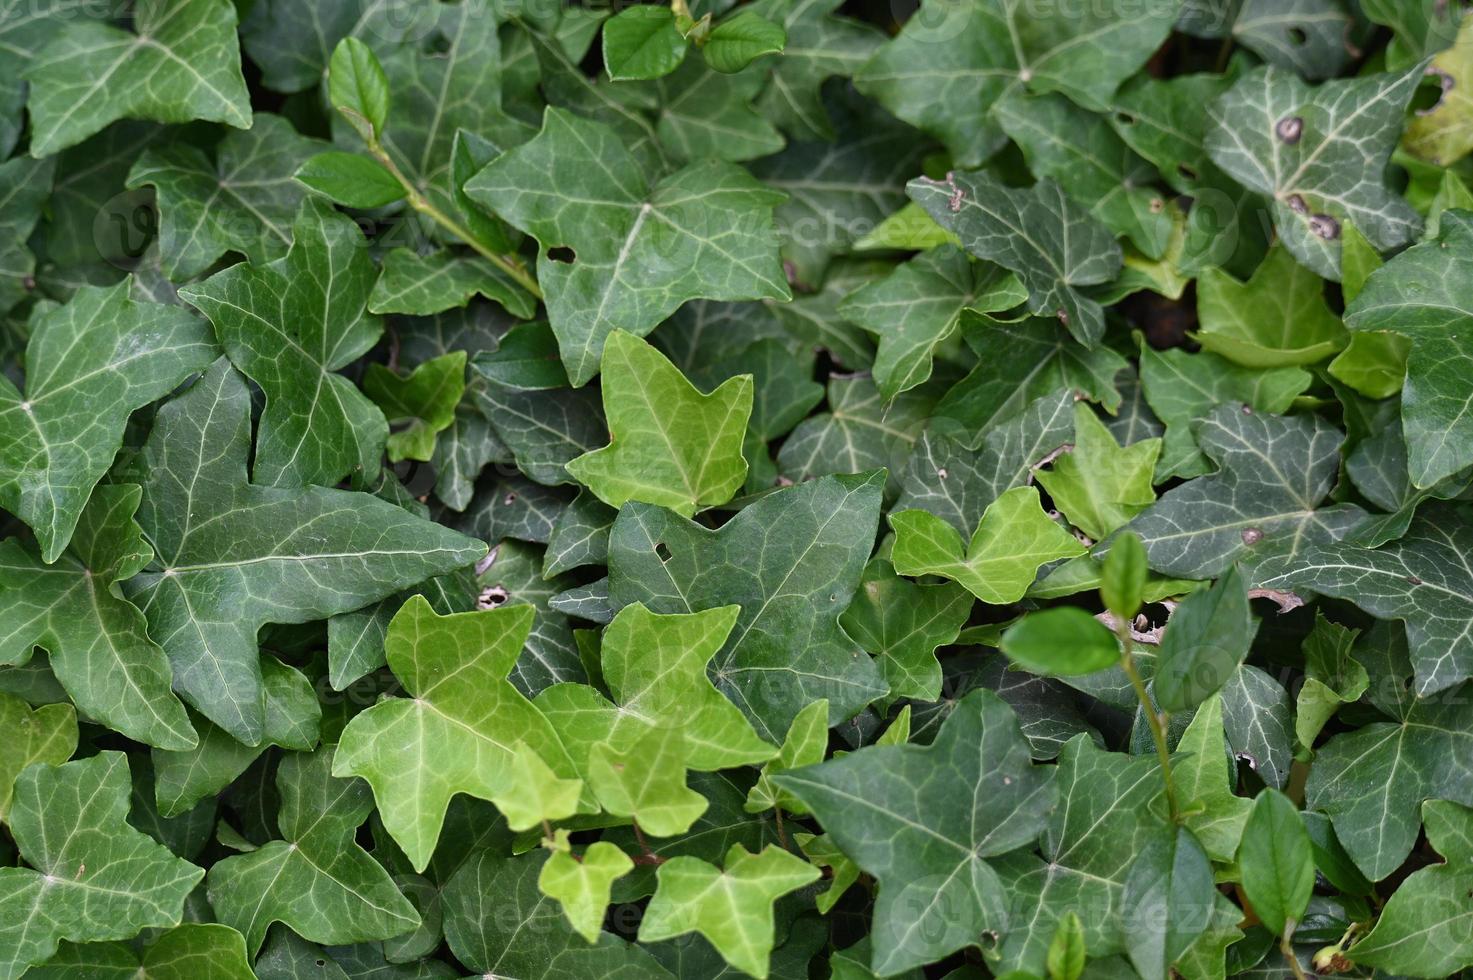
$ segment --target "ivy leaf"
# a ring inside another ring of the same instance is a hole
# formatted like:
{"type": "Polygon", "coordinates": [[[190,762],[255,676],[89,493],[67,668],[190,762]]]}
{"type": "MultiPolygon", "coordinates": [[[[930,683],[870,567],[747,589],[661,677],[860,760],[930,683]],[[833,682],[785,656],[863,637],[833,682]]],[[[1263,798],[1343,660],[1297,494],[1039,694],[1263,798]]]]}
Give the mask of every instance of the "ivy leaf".
{"type": "Polygon", "coordinates": [[[546,852],[507,857],[486,848],[465,861],[446,884],[443,893],[446,939],[457,960],[479,973],[498,971],[508,975],[581,977],[598,976],[622,980],[667,980],[671,976],[645,949],[600,931],[593,946],[571,926],[558,904],[547,900],[539,891],[538,880],[548,858],[546,852]]]}
{"type": "Polygon", "coordinates": [[[1318,749],[1306,788],[1306,806],[1329,814],[1340,841],[1360,871],[1371,881],[1380,881],[1399,867],[1414,846],[1420,829],[1419,805],[1425,799],[1446,799],[1473,806],[1465,775],[1473,764],[1473,743],[1468,734],[1473,723],[1473,709],[1465,688],[1444,699],[1414,698],[1409,683],[1411,672],[1406,635],[1392,624],[1379,624],[1359,641],[1354,655],[1366,667],[1371,682],[1367,692],[1373,704],[1392,720],[1372,723],[1334,736],[1318,749]]]}
{"type": "Polygon", "coordinates": [[[338,776],[361,775],[373,789],[382,821],[417,872],[425,869],[432,855],[450,798],[459,792],[494,801],[507,792],[519,742],[527,744],[558,777],[575,778],[575,770],[555,729],[507,680],[530,630],[535,610],[525,604],[440,617],[421,595],[408,599],[391,624],[385,646],[390,667],[411,696],[387,699],[354,717],[343,732],[333,770],[338,776]]]}
{"type": "Polygon", "coordinates": [[[134,11],[136,34],[87,18],[68,24],[29,62],[24,75],[31,85],[27,106],[33,127],[31,154],[39,158],[80,142],[116,120],[125,118],[177,122],[204,119],[247,130],[252,124],[250,101],[241,71],[235,7],[226,0],[147,0],[134,11]]]}
{"type": "Polygon", "coordinates": [[[1372,550],[1353,543],[1322,543],[1291,559],[1274,563],[1273,572],[1259,583],[1266,588],[1300,588],[1352,601],[1380,619],[1405,619],[1419,697],[1454,687],[1473,675],[1473,642],[1466,630],[1473,617],[1473,582],[1460,557],[1473,541],[1473,528],[1461,513],[1444,504],[1423,508],[1402,538],[1372,550]]]}
{"type": "Polygon", "coordinates": [[[805,2],[798,0],[757,0],[743,10],[780,27],[788,38],[781,57],[768,61],[769,80],[758,106],[762,113],[795,138],[803,140],[833,141],[835,134],[823,97],[823,84],[828,78],[853,76],[885,41],[883,33],[870,24],[835,14],[840,0],[805,2]]]}
{"type": "Polygon", "coordinates": [[[1351,56],[1346,41],[1354,26],[1352,18],[1332,0],[1244,0],[1230,4],[1215,0],[1187,0],[1177,26],[1182,32],[1209,39],[1231,39],[1252,51],[1270,64],[1293,71],[1314,80],[1332,77],[1340,73],[1351,56]]]}
{"type": "Polygon", "coordinates": [[[1127,526],[1143,540],[1152,569],[1168,575],[1193,579],[1215,577],[1237,560],[1255,566],[1274,556],[1299,553],[1315,544],[1335,541],[1364,516],[1353,504],[1316,509],[1338,477],[1342,433],[1317,417],[1260,415],[1240,405],[1223,405],[1211,411],[1197,426],[1197,439],[1204,452],[1219,463],[1219,472],[1192,480],[1169,491],[1127,526]]]}
{"type": "Polygon", "coordinates": [[[769,846],[756,855],[735,844],[720,869],[692,856],[675,857],[657,868],[659,886],[640,923],[639,939],[651,943],[696,931],[709,940],[728,963],[754,977],[766,978],[774,939],[772,904],[780,897],[820,878],[819,869],[783,849],[769,846]]]}
{"type": "Polygon", "coordinates": [[[0,466],[0,506],[32,526],[44,563],[54,563],[66,549],[92,490],[108,469],[120,445],[129,413],[168,393],[193,372],[203,369],[218,353],[203,322],[181,309],[131,299],[128,279],[110,287],[81,287],[67,305],[38,311],[31,324],[26,356],[26,386],[24,395],[7,379],[0,379],[0,466]]]}
{"type": "Polygon", "coordinates": [[[211,320],[222,347],[239,370],[263,388],[267,402],[259,425],[253,479],[264,486],[333,485],[349,473],[375,474],[388,428],[381,413],[350,381],[334,373],[365,353],[377,340],[383,327],[364,307],[377,274],[356,223],[316,198],[305,200],[293,224],[293,241],[287,256],[264,265],[239,264],[179,292],[182,298],[199,309],[211,320]]]}
{"type": "Polygon", "coordinates": [[[1142,390],[1151,410],[1165,425],[1163,447],[1155,479],[1159,483],[1171,477],[1197,477],[1210,471],[1209,459],[1200,451],[1193,429],[1195,422],[1220,404],[1243,402],[1256,411],[1277,414],[1287,411],[1296,397],[1309,387],[1313,379],[1307,371],[1291,367],[1263,370],[1243,369],[1208,351],[1192,354],[1178,348],[1159,352],[1142,344],[1140,366],[1142,390]]]}
{"type": "Polygon", "coordinates": [[[597,841],[587,847],[581,857],[560,851],[555,851],[542,867],[538,879],[538,889],[558,901],[570,925],[591,944],[598,941],[609,902],[613,882],[627,874],[634,866],[632,860],[617,846],[606,841],[597,841]]]}
{"type": "Polygon", "coordinates": [[[1033,765],[1027,743],[1011,710],[993,693],[981,690],[969,693],[946,720],[931,746],[875,746],[817,765],[775,775],[774,783],[799,798],[814,814],[842,851],[880,881],[873,936],[872,970],[885,975],[928,963],[977,942],[985,929],[1001,929],[1007,909],[1007,893],[988,860],[1031,843],[1043,828],[1058,797],[1053,771],[1033,765]]]}
{"type": "Polygon", "coordinates": [[[261,658],[264,711],[264,727],[260,744],[248,747],[214,724],[196,715],[191,719],[198,734],[198,744],[189,749],[174,751],[154,749],[152,756],[155,779],[156,806],[164,818],[179,817],[201,801],[224,790],[272,746],[305,752],[316,748],[320,736],[322,711],[312,682],[300,672],[271,656],[261,658]]]}
{"type": "Polygon", "coordinates": [[[602,681],[614,698],[612,703],[593,687],[580,684],[557,684],[539,693],[534,706],[548,719],[577,764],[597,745],[606,744],[617,753],[630,754],[639,740],[656,730],[677,730],[685,736],[684,750],[674,754],[676,769],[716,770],[760,763],[774,756],[776,748],[759,738],[739,709],[714,686],[707,674],[707,664],[722,649],[741,613],[740,606],[729,605],[689,614],[655,614],[637,601],[622,608],[603,632],[599,646],[602,681]]]}
{"type": "Polygon", "coordinates": [[[1297,741],[1304,750],[1312,749],[1317,736],[1342,703],[1355,703],[1370,685],[1367,671],[1352,657],[1352,646],[1360,630],[1348,628],[1325,618],[1322,611],[1317,611],[1314,627],[1301,646],[1305,664],[1305,680],[1296,697],[1295,732],[1297,741]]]}
{"type": "Polygon", "coordinates": [[[1144,439],[1122,448],[1091,408],[1081,401],[1074,407],[1074,442],[1072,451],[1056,459],[1050,468],[1038,471],[1038,481],[1049,494],[1055,506],[1075,526],[1095,540],[1103,539],[1155,501],[1152,476],[1161,447],[1160,439],[1144,439]]]}
{"type": "Polygon", "coordinates": [[[168,930],[139,950],[124,942],[63,945],[57,954],[29,974],[42,980],[95,980],[106,977],[134,977],[152,980],[184,980],[204,974],[222,980],[255,980],[241,935],[230,927],[211,923],[187,922],[168,930]]]}
{"type": "Polygon", "coordinates": [[[910,260],[884,279],[864,287],[847,296],[838,308],[841,317],[880,336],[873,371],[878,387],[887,400],[930,379],[933,353],[955,332],[964,310],[994,311],[1015,306],[1027,298],[1017,279],[995,266],[974,264],[962,250],[945,244],[910,260]]]}
{"type": "Polygon", "coordinates": [[[1223,696],[1215,693],[1198,706],[1176,747],[1179,757],[1173,760],[1172,779],[1181,804],[1185,825],[1190,828],[1213,861],[1229,864],[1235,856],[1253,802],[1233,794],[1233,787],[1236,781],[1236,761],[1227,751],[1223,720],[1223,696]]]}
{"type": "Polygon", "coordinates": [[[1081,392],[1113,413],[1119,411],[1123,400],[1115,381],[1128,366],[1124,358],[1104,345],[1089,351],[1076,343],[1051,320],[1031,316],[1012,324],[991,317],[964,312],[960,320],[963,339],[977,356],[978,364],[946,393],[934,409],[931,430],[974,449],[987,439],[992,428],[1023,412],[1030,402],[1064,388],[1081,392]]]}
{"type": "Polygon", "coordinates": [[[1037,93],[1060,92],[1086,108],[1102,110],[1119,84],[1139,69],[1167,36],[1176,18],[1178,3],[1066,10],[1058,7],[1037,10],[993,0],[977,0],[954,6],[929,0],[900,33],[866,64],[855,80],[861,89],[899,117],[943,140],[960,166],[975,167],[1003,143],[1003,135],[990,110],[1006,95],[1021,88],[1037,93]]]}
{"type": "Polygon", "coordinates": [[[762,55],[781,52],[786,45],[786,33],[782,27],[751,12],[740,12],[716,24],[709,34],[702,52],[707,63],[717,71],[725,73],[740,72],[762,55]]]}
{"type": "Polygon", "coordinates": [[[308,941],[337,945],[390,938],[414,928],[420,918],[386,871],[353,841],[355,832],[372,810],[372,799],[367,785],[359,780],[332,777],[333,752],[330,748],[311,754],[292,754],[283,759],[276,775],[282,803],[276,819],[281,837],[253,851],[222,859],[210,869],[207,883],[210,903],[221,921],[242,933],[251,956],[258,952],[271,922],[281,922],[308,941]]]}
{"type": "Polygon", "coordinates": [[[497,798],[497,805],[505,818],[508,827],[514,831],[523,831],[572,816],[578,811],[583,789],[582,780],[561,778],[524,742],[518,742],[515,748],[504,791],[497,798]]]}
{"type": "Polygon", "coordinates": [[[951,173],[942,182],[921,176],[907,184],[907,193],[943,227],[957,234],[966,250],[1016,273],[1028,292],[1028,309],[1037,314],[1056,318],[1085,347],[1095,347],[1104,333],[1103,309],[1079,288],[1111,281],[1121,270],[1122,254],[1111,233],[1085,210],[1065,196],[1059,186],[1047,178],[1027,189],[1011,189],[981,171],[951,173]]]}
{"type": "Polygon", "coordinates": [[[498,303],[514,316],[529,320],[535,312],[536,302],[505,273],[478,256],[457,255],[447,250],[423,256],[407,248],[397,248],[385,255],[380,276],[368,298],[367,307],[372,313],[393,313],[427,315],[465,306],[473,296],[479,295],[498,303]]]}
{"type": "Polygon", "coordinates": [[[1274,248],[1245,284],[1219,269],[1204,269],[1198,283],[1198,315],[1201,326],[1195,337],[1203,348],[1247,367],[1266,368],[1313,364],[1332,355],[1348,343],[1346,330],[1324,302],[1323,280],[1296,262],[1287,248],[1274,248]]]}
{"type": "Polygon", "coordinates": [[[1347,955],[1356,963],[1407,975],[1452,975],[1473,965],[1473,943],[1462,924],[1468,917],[1467,891],[1473,888],[1473,875],[1468,868],[1473,859],[1473,810],[1448,801],[1428,801],[1421,806],[1429,842],[1445,859],[1444,863],[1416,871],[1392,894],[1371,931],[1350,948],[1347,955]]]}
{"type": "Polygon", "coordinates": [[[126,824],[129,801],[129,769],[125,754],[106,752],[61,766],[35,765],[22,772],[16,783],[8,823],[26,867],[0,868],[0,977],[12,980],[56,953],[59,941],[83,942],[128,939],[147,928],[166,928],[179,925],[187,896],[205,873],[126,824]]]}
{"type": "Polygon", "coordinates": [[[35,258],[28,246],[28,241],[53,190],[55,161],[19,157],[0,163],[0,312],[8,311],[22,301],[29,292],[27,281],[34,280],[35,258]]]}
{"type": "Polygon", "coordinates": [[[163,272],[174,282],[188,281],[208,269],[227,251],[240,252],[259,263],[283,256],[292,241],[292,221],[307,190],[294,179],[295,172],[322,144],[298,135],[290,122],[275,115],[259,113],[248,130],[228,132],[215,149],[214,161],[199,148],[183,143],[147,150],[133,165],[126,182],[129,188],[154,187],[160,213],[159,230],[163,272]]]}
{"type": "Polygon", "coordinates": [[[1473,303],[1462,288],[1463,275],[1473,264],[1473,214],[1459,210],[1443,213],[1437,238],[1412,247],[1372,273],[1347,311],[1346,323],[1354,331],[1394,330],[1412,341],[1402,398],[1402,422],[1408,450],[1408,467],[1414,486],[1426,489],[1473,462],[1473,424],[1463,418],[1473,397],[1473,388],[1458,369],[1473,353],[1467,345],[1467,324],[1473,316],[1473,303]]]}
{"type": "Polygon", "coordinates": [[[922,436],[910,458],[901,493],[894,510],[916,508],[939,516],[961,534],[969,534],[977,528],[987,507],[1007,491],[1030,483],[1035,468],[1072,437],[1073,392],[1059,389],[1033,400],[1020,414],[988,430],[976,452],[945,436],[928,431],[922,436]]]}
{"type": "Polygon", "coordinates": [[[21,664],[29,660],[36,645],[48,650],[50,667],[79,709],[90,718],[146,744],[173,751],[192,747],[197,739],[183,707],[171,690],[172,673],[164,651],[148,637],[144,614],[123,596],[120,584],[142,570],[154,555],[134,517],[142,495],[136,485],[103,485],[94,490],[67,551],[54,564],[45,565],[33,544],[13,538],[0,543],[0,620],[8,625],[0,631],[0,663],[21,664]]]}
{"type": "Polygon", "coordinates": [[[511,451],[519,469],[531,479],[547,485],[573,482],[565,467],[568,462],[599,447],[607,432],[597,391],[568,388],[568,377],[558,360],[558,343],[545,323],[523,324],[507,333],[498,349],[477,354],[471,365],[480,382],[471,392],[485,419],[491,420],[495,436],[511,451]]]}
{"type": "Polygon", "coordinates": [[[689,299],[789,299],[791,295],[780,267],[770,214],[780,198],[735,166],[716,161],[694,164],[652,183],[613,129],[549,107],[540,133],[533,140],[500,156],[467,183],[466,193],[539,241],[538,281],[547,295],[548,314],[572,383],[580,387],[594,375],[606,339],[616,326],[642,337],[689,299]]]}
{"type": "Polygon", "coordinates": [[[1201,844],[1189,828],[1170,828],[1149,838],[1134,860],[1125,879],[1121,910],[1128,956],[1142,977],[1167,978],[1176,962],[1208,927],[1216,895],[1211,863],[1201,844]]]}
{"type": "Polygon", "coordinates": [[[466,354],[463,350],[419,363],[406,378],[380,364],[370,364],[364,376],[363,392],[381,409],[389,423],[401,427],[389,435],[386,442],[387,453],[392,463],[407,459],[428,461],[433,458],[438,434],[452,424],[465,387],[466,354]]]}
{"type": "Polygon", "coordinates": [[[742,444],[751,412],[753,384],[750,376],[731,378],[709,393],[700,392],[672,363],[646,342],[619,329],[610,334],[603,350],[601,387],[611,444],[567,463],[568,472],[609,506],[617,508],[631,499],[664,506],[686,517],[703,508],[724,503],[743,485],[748,467],[742,456],[742,444]]]}
{"type": "MultiPolygon", "coordinates": [[[[817,290],[835,277],[825,274],[832,259],[848,250],[862,235],[906,202],[903,183],[920,170],[925,146],[917,131],[901,124],[845,88],[831,87],[818,115],[805,110],[795,123],[807,129],[820,124],[826,132],[830,115],[834,117],[833,132],[820,137],[813,133],[789,144],[786,149],[753,165],[752,172],[763,184],[789,195],[774,211],[782,243],[782,257],[791,269],[791,280],[801,287],[817,290]]],[[[774,102],[792,97],[779,74],[768,89],[761,105],[771,110],[774,102]]],[[[826,4],[776,0],[804,17],[820,14],[826,4]]],[[[799,46],[790,26],[790,46],[777,64],[792,64],[799,46]]],[[[781,119],[793,110],[789,104],[778,110],[781,119]]],[[[863,30],[872,45],[876,39],[867,27],[863,30]]],[[[849,367],[861,366],[841,357],[849,367]]],[[[762,3],[754,3],[749,9],[762,9],[762,3]]]]}
{"type": "Polygon", "coordinates": [[[1098,910],[1083,920],[1086,950],[1093,960],[1125,950],[1119,924],[1125,882],[1133,858],[1151,836],[1160,833],[1165,823],[1151,812],[1151,803],[1162,791],[1161,773],[1154,759],[1106,752],[1095,747],[1088,737],[1080,734],[1063,746],[1053,783],[1059,804],[1043,817],[1041,858],[1024,850],[1002,857],[996,862],[1000,884],[1009,900],[1010,922],[1018,923],[1003,934],[998,969],[1023,969],[1041,974],[1050,937],[1064,914],[1077,908],[1098,910]]]}
{"type": "Polygon", "coordinates": [[[890,514],[890,523],[896,534],[892,557],[897,573],[911,577],[932,574],[955,580],[983,602],[1002,606],[1020,600],[1035,578],[1039,567],[1051,561],[1085,554],[1085,547],[1043,511],[1037,489],[1018,486],[1002,494],[988,506],[969,542],[965,547],[959,534],[941,518],[920,509],[890,514]]]}
{"type": "Polygon", "coordinates": [[[8,819],[17,777],[34,762],[57,767],[70,759],[77,747],[78,737],[76,711],[68,704],[51,704],[32,709],[23,699],[7,693],[0,693],[0,724],[11,736],[0,756],[0,822],[8,819]]]}
{"type": "Polygon", "coordinates": [[[1102,115],[1087,111],[1061,95],[1027,96],[1019,89],[1011,89],[992,110],[1003,130],[1024,150],[1034,174],[1056,180],[1073,199],[1088,206],[1089,212],[1110,230],[1128,239],[1143,255],[1156,260],[1164,255],[1172,229],[1172,217],[1161,194],[1152,186],[1157,176],[1154,166],[1129,148],[1102,115]]]}
{"type": "Polygon", "coordinates": [[[586,771],[588,783],[602,808],[614,816],[628,818],[655,837],[669,837],[686,833],[710,805],[704,796],[688,787],[682,761],[687,754],[685,733],[679,728],[652,728],[636,737],[625,751],[604,741],[591,747],[586,771]]]}
{"type": "Polygon", "coordinates": [[[148,617],[148,634],[169,654],[176,689],[212,721],[249,745],[257,744],[265,731],[257,632],[266,622],[307,622],[355,609],[428,578],[472,563],[483,553],[484,545],[364,494],[321,488],[286,490],[248,484],[244,465],[250,449],[250,396],[243,381],[222,357],[191,390],[162,407],[141,456],[145,477],[138,523],[158,554],[150,568],[127,582],[125,593],[148,617]]]}
{"type": "Polygon", "coordinates": [[[776,743],[801,708],[813,700],[828,699],[832,724],[849,717],[885,691],[879,668],[840,629],[837,621],[858,587],[878,524],[883,473],[817,479],[764,496],[714,532],[651,504],[626,503],[614,525],[609,544],[609,596],[616,610],[637,601],[658,613],[687,613],[733,603],[742,608],[732,633],[711,664],[717,688],[736,703],[752,721],[758,735],[776,743]]]}
{"type": "MultiPolygon", "coordinates": [[[[781,772],[822,763],[828,746],[828,703],[822,699],[809,704],[795,717],[776,755],[764,764],[758,779],[749,792],[743,807],[748,813],[758,813],[781,806],[785,811],[796,814],[808,814],[808,809],[796,797],[775,785],[771,777],[781,772]]],[[[812,853],[805,851],[812,859],[812,853]]]]}
{"type": "Polygon", "coordinates": [[[1001,636],[999,647],[1013,663],[1030,672],[1044,676],[1077,676],[1111,668],[1121,661],[1120,643],[1111,631],[1088,613],[1076,607],[1057,607],[1027,615],[1007,628],[1001,636]]]}
{"type": "Polygon", "coordinates": [[[1271,198],[1274,224],[1286,247],[1301,263],[1324,278],[1339,281],[1341,226],[1350,221],[1379,249],[1388,252],[1408,243],[1420,229],[1420,219],[1408,204],[1385,185],[1384,170],[1400,133],[1404,111],[1423,73],[1420,65],[1404,72],[1372,74],[1363,78],[1334,81],[1312,88],[1291,73],[1269,66],[1247,74],[1209,108],[1210,120],[1205,143],[1215,162],[1245,187],[1271,198]]]}
{"type": "Polygon", "coordinates": [[[507,113],[502,104],[504,73],[498,30],[499,18],[492,10],[447,3],[433,8],[369,7],[363,35],[386,42],[374,44],[392,95],[382,130],[384,148],[424,196],[450,215],[460,212],[453,183],[454,155],[455,138],[462,130],[503,149],[523,142],[531,133],[531,126],[507,113]],[[427,48],[437,51],[429,57],[427,48]]]}
{"type": "Polygon", "coordinates": [[[969,592],[956,583],[922,585],[898,576],[890,561],[877,557],[866,566],[859,591],[839,620],[844,631],[879,662],[891,697],[907,697],[929,702],[941,696],[942,672],[936,657],[936,649],[955,640],[971,611],[973,600],[969,592]]]}
{"type": "Polygon", "coordinates": [[[1473,150],[1473,132],[1469,132],[1473,113],[1465,88],[1473,74],[1473,28],[1465,21],[1459,30],[1452,47],[1434,57],[1426,71],[1437,77],[1443,88],[1437,103],[1429,108],[1421,110],[1408,125],[1400,143],[1406,150],[1420,158],[1441,166],[1450,166],[1473,150]]]}

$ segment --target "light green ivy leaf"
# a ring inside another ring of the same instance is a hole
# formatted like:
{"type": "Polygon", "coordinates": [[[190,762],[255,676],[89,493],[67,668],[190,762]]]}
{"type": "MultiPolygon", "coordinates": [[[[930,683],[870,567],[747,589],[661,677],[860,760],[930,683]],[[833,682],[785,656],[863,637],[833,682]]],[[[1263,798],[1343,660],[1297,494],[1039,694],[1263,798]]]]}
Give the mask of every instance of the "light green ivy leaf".
{"type": "Polygon", "coordinates": [[[956,530],[940,518],[922,509],[892,513],[888,519],[896,535],[892,556],[896,571],[910,577],[932,574],[955,580],[983,602],[1000,606],[1018,601],[1032,584],[1040,567],[1048,562],[1083,555],[1087,548],[1043,511],[1037,489],[1024,486],[1006,491],[987,507],[969,543],[965,545],[956,530]]]}
{"type": "Polygon", "coordinates": [[[753,382],[749,376],[735,376],[707,394],[699,390],[662,354],[638,337],[618,329],[609,335],[603,351],[601,389],[611,444],[568,462],[568,472],[614,509],[632,499],[664,506],[688,518],[699,509],[727,502],[742,485],[748,472],[741,448],[752,408],[753,382]]]}
{"type": "Polygon", "coordinates": [[[1076,527],[1095,540],[1101,540],[1155,501],[1152,477],[1161,448],[1161,439],[1150,438],[1122,447],[1087,403],[1079,402],[1074,407],[1074,443],[1071,451],[1055,460],[1050,468],[1039,470],[1036,477],[1059,511],[1076,527]]]}
{"type": "Polygon", "coordinates": [[[461,792],[494,801],[512,789],[518,742],[527,744],[559,778],[576,778],[576,771],[554,727],[507,679],[531,629],[534,609],[525,603],[440,617],[422,596],[412,596],[393,619],[385,645],[389,665],[410,696],[387,699],[354,717],[342,734],[333,772],[339,776],[361,775],[373,789],[383,823],[417,871],[424,869],[432,856],[451,797],[461,792]]]}

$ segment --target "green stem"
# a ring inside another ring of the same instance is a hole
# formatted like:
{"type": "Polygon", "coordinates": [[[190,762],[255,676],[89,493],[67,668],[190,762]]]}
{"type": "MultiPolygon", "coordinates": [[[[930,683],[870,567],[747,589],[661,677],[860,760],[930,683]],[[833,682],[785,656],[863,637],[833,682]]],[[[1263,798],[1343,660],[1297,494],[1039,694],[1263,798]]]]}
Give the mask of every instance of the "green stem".
{"type": "Polygon", "coordinates": [[[1180,822],[1181,817],[1171,772],[1170,753],[1166,735],[1166,723],[1169,717],[1163,712],[1158,712],[1151,699],[1145,684],[1135,664],[1133,654],[1133,644],[1128,621],[1121,620],[1116,624],[1122,647],[1121,665],[1135,691],[1153,738],[1162,771],[1170,817],[1173,824],[1180,822]]]}
{"type": "Polygon", "coordinates": [[[407,201],[413,209],[429,218],[470,247],[494,266],[503,271],[535,298],[542,299],[543,295],[536,281],[517,258],[493,252],[478,241],[470,231],[440,210],[422,194],[399,168],[382,146],[375,141],[367,146],[375,159],[391,173],[404,189],[407,201]]]}
{"type": "Polygon", "coordinates": [[[1280,940],[1280,948],[1297,980],[1307,980],[1307,977],[1301,966],[1293,949],[1291,936],[1293,928],[1291,924],[1280,940]]]}

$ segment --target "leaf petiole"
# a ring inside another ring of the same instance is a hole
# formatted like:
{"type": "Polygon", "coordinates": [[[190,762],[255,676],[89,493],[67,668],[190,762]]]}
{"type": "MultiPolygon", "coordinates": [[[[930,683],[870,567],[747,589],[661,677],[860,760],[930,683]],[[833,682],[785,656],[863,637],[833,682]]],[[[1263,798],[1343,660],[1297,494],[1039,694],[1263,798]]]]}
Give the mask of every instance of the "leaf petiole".
{"type": "Polygon", "coordinates": [[[426,216],[466,244],[493,265],[504,272],[535,298],[542,299],[543,295],[535,279],[530,275],[521,261],[515,257],[496,253],[479,242],[471,232],[428,200],[400,169],[377,139],[366,140],[368,152],[403,186],[407,201],[414,210],[426,216]]]}
{"type": "Polygon", "coordinates": [[[1173,825],[1182,821],[1171,773],[1170,752],[1166,738],[1167,714],[1157,710],[1134,661],[1133,654],[1133,643],[1129,621],[1121,617],[1115,617],[1115,625],[1122,647],[1121,666],[1130,681],[1140,703],[1155,744],[1162,771],[1170,817],[1173,825]]]}

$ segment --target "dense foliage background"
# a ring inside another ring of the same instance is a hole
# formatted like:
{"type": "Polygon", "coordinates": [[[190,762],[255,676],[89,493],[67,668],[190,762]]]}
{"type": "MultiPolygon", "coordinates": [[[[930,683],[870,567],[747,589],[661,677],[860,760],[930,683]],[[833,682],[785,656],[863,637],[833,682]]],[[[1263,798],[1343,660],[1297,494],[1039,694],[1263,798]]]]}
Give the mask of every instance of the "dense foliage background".
{"type": "Polygon", "coordinates": [[[1473,329],[1473,19],[1456,0],[923,0],[918,9],[834,0],[705,0],[613,9],[530,0],[0,0],[0,977],[325,978],[1105,977],[1450,976],[1473,962],[1473,329]]]}

